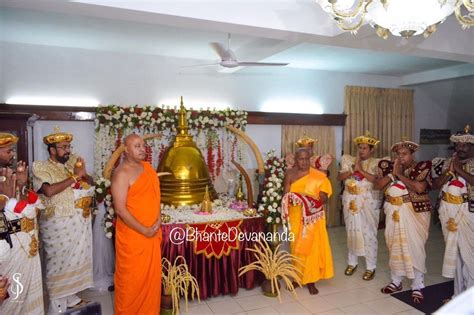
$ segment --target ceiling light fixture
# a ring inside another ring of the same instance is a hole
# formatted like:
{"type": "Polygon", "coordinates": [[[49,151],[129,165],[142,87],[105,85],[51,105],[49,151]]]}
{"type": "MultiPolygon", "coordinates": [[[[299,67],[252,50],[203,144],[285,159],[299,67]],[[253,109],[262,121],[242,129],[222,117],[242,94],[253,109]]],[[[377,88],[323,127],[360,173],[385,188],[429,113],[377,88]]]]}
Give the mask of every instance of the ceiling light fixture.
{"type": "Polygon", "coordinates": [[[441,23],[454,12],[457,19],[464,30],[474,25],[474,0],[317,0],[321,7],[335,19],[339,28],[352,33],[356,33],[363,24],[368,23],[375,29],[378,36],[384,39],[388,38],[389,33],[395,36],[401,36],[407,38],[418,35],[423,34],[425,38],[431,35],[437,29],[437,25],[441,23]]]}

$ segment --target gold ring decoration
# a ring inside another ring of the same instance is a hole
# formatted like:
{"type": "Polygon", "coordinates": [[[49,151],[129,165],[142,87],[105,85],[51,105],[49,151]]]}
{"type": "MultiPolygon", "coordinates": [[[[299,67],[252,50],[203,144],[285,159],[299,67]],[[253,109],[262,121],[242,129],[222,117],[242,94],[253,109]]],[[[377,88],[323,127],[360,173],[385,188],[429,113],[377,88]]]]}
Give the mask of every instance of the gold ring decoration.
{"type": "Polygon", "coordinates": [[[0,176],[0,182],[3,182],[1,183],[6,182],[6,177],[4,176],[0,176]]]}
{"type": "Polygon", "coordinates": [[[258,173],[260,174],[264,174],[264,164],[262,154],[253,140],[241,130],[232,126],[227,125],[226,128],[231,131],[237,135],[245,142],[249,145],[251,149],[255,156],[257,162],[258,168],[258,173]]]}
{"type": "MultiPolygon", "coordinates": [[[[110,179],[112,172],[113,169],[116,162],[124,151],[126,149],[125,148],[124,144],[121,144],[113,153],[106,165],[103,172],[103,175],[105,179],[110,179]]],[[[163,136],[160,134],[149,134],[143,136],[143,140],[146,141],[151,139],[160,138],[163,136]]]]}

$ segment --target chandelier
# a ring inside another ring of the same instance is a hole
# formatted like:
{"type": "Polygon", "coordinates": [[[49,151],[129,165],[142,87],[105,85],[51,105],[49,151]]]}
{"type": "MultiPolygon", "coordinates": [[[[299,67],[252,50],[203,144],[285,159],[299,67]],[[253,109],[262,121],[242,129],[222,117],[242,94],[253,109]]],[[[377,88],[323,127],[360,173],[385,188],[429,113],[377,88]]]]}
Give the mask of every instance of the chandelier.
{"type": "Polygon", "coordinates": [[[330,13],[336,21],[339,28],[345,31],[349,31],[355,33],[367,22],[375,29],[378,36],[386,39],[390,33],[395,36],[409,37],[422,34],[427,37],[437,30],[437,25],[441,23],[450,15],[454,12],[463,29],[466,29],[474,25],[474,0],[317,0],[324,10],[330,13]]]}

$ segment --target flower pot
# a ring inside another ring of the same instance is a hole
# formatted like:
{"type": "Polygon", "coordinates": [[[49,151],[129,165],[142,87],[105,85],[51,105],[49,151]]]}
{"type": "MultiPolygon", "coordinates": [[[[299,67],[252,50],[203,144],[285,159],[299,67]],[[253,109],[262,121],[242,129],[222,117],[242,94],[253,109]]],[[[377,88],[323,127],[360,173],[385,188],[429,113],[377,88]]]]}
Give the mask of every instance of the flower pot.
{"type": "Polygon", "coordinates": [[[173,309],[172,296],[170,295],[162,295],[161,298],[161,304],[160,315],[172,315],[174,314],[173,309]]]}
{"type": "MultiPolygon", "coordinates": [[[[272,292],[272,288],[271,281],[267,279],[266,279],[262,282],[262,286],[261,284],[263,294],[268,297],[276,297],[278,296],[278,292],[276,291],[276,287],[274,292],[272,292]]],[[[281,287],[279,282],[277,282],[278,289],[279,288],[281,287]]]]}

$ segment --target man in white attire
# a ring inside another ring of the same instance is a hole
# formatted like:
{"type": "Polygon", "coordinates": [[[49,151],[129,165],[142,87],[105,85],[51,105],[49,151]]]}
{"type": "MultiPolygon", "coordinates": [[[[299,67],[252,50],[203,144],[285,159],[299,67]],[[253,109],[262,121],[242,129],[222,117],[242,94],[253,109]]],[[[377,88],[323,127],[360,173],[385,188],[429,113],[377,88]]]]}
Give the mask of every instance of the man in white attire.
{"type": "Polygon", "coordinates": [[[45,161],[35,161],[33,165],[34,185],[35,190],[44,195],[46,209],[39,219],[41,242],[43,242],[46,286],[50,302],[48,313],[63,313],[69,308],[77,307],[85,303],[75,294],[93,286],[92,241],[91,212],[92,197],[94,190],[91,177],[87,174],[84,161],[71,153],[72,134],[60,132],[57,128],[54,133],[43,138],[44,142],[47,146],[50,158],[45,161]]]}
{"type": "Polygon", "coordinates": [[[420,147],[416,142],[404,140],[393,145],[391,149],[397,154],[394,162],[383,160],[379,163],[379,176],[375,182],[375,187],[379,189],[385,188],[385,198],[384,209],[386,216],[386,224],[385,235],[387,246],[389,250],[389,263],[391,274],[391,282],[381,289],[382,293],[389,294],[402,290],[402,281],[404,276],[412,280],[412,292],[411,296],[414,303],[423,303],[424,274],[426,273],[426,258],[425,243],[428,238],[432,205],[431,207],[428,191],[431,185],[431,161],[415,162],[413,154],[420,147]]]}
{"type": "Polygon", "coordinates": [[[442,276],[449,278],[454,278],[454,296],[457,296],[474,285],[474,171],[474,135],[470,133],[470,127],[468,124],[463,131],[451,136],[450,140],[455,144],[455,152],[451,158],[445,160],[442,166],[442,174],[433,180],[433,188],[437,189],[441,188],[442,196],[438,211],[441,224],[446,245],[443,263],[442,276]]]}
{"type": "Polygon", "coordinates": [[[368,133],[364,136],[355,137],[354,142],[357,146],[357,156],[343,155],[341,162],[341,169],[336,179],[344,181],[344,190],[342,198],[344,218],[346,227],[348,251],[347,266],[345,270],[345,275],[350,276],[356,271],[358,264],[358,256],[362,256],[365,258],[366,268],[362,278],[365,280],[372,280],[375,275],[378,243],[377,240],[377,234],[382,196],[380,191],[374,189],[373,184],[376,178],[378,164],[380,160],[372,157],[375,147],[380,141],[374,138],[368,133]]]}

